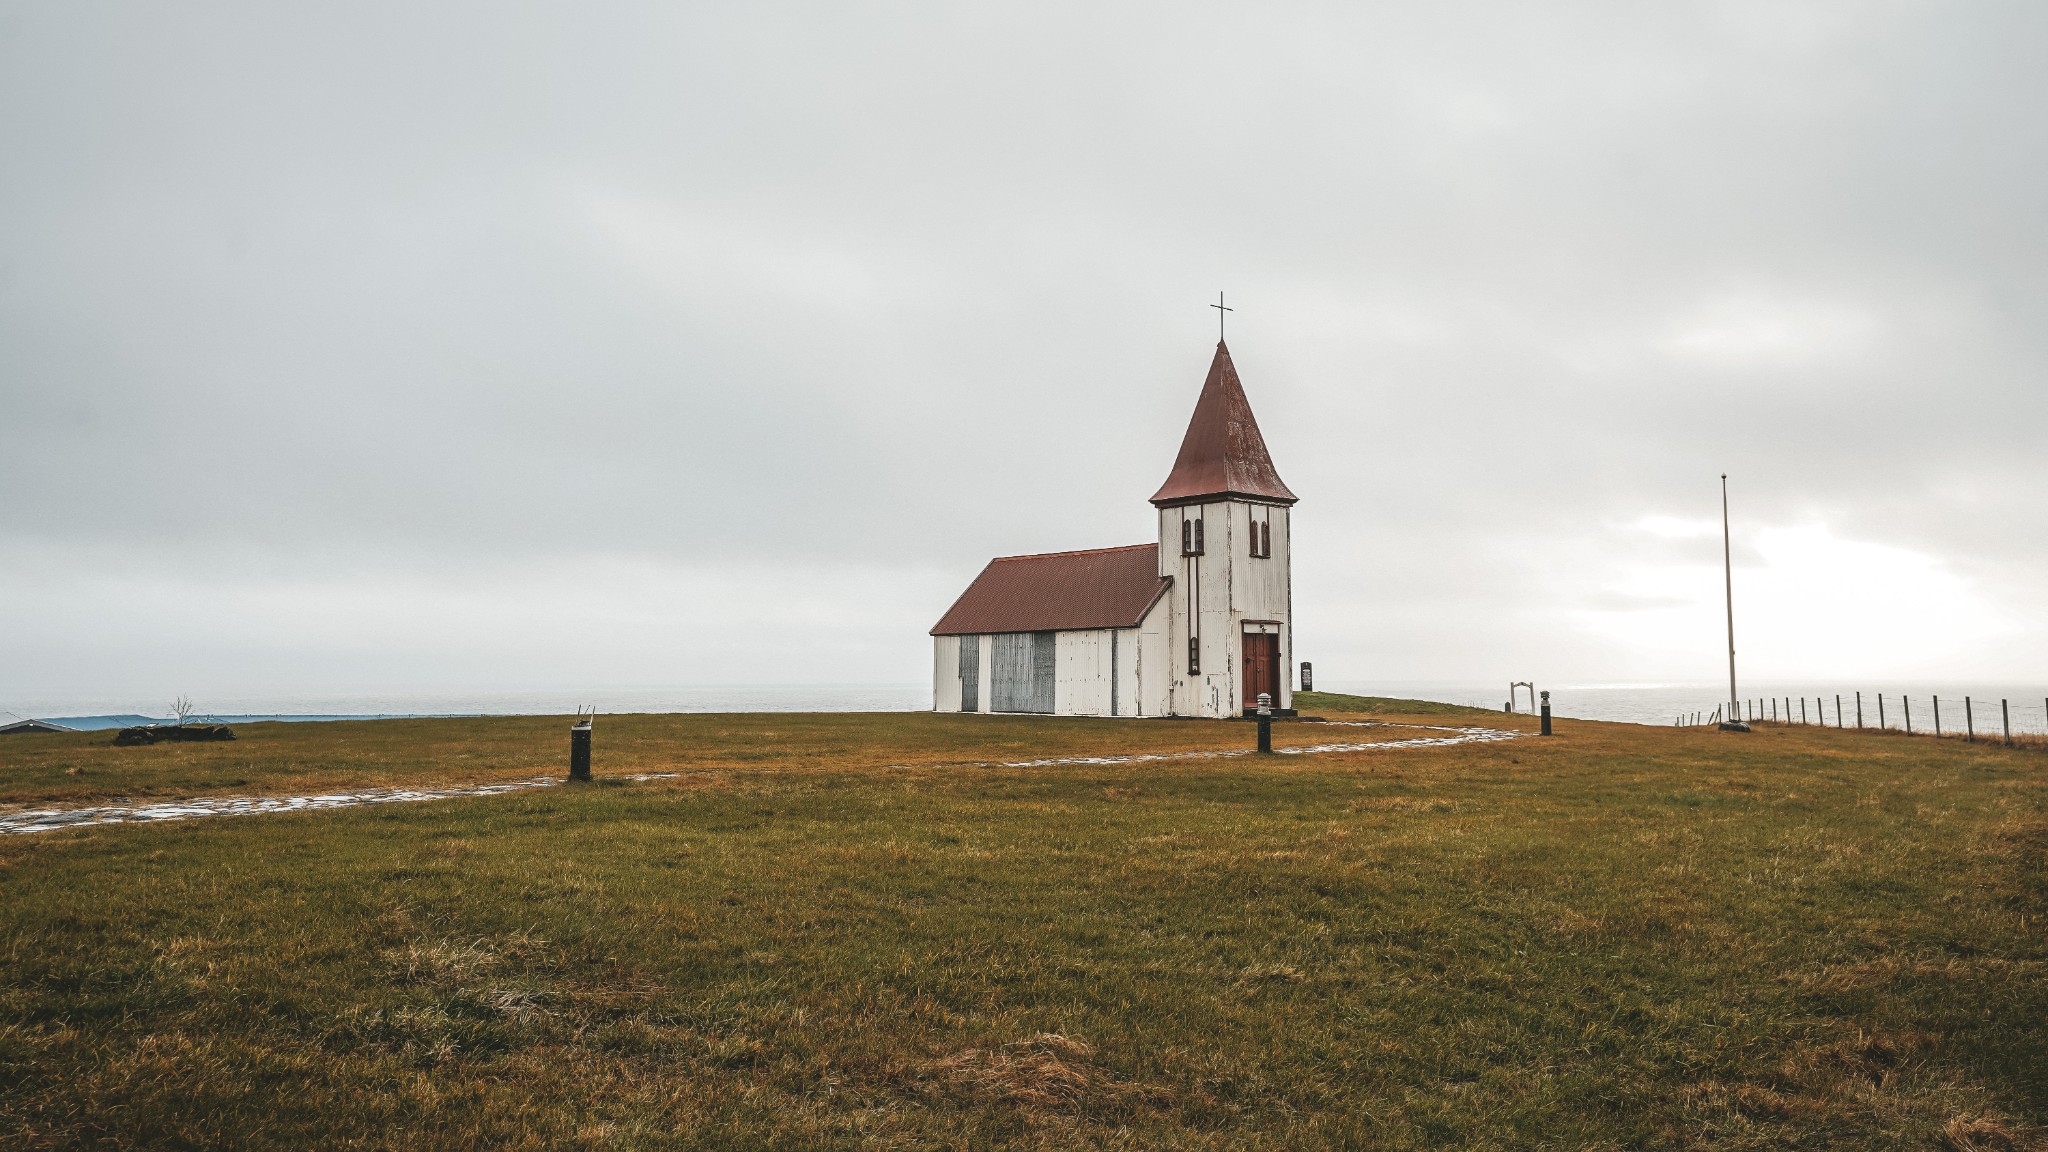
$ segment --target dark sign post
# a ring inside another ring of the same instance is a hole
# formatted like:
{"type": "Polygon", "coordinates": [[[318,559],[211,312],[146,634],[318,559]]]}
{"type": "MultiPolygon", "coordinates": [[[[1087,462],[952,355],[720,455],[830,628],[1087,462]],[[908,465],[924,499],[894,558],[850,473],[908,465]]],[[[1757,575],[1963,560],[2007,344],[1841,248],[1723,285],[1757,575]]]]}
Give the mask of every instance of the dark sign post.
{"type": "Polygon", "coordinates": [[[1269,755],[1272,751],[1271,739],[1272,711],[1270,694],[1260,693],[1258,697],[1257,720],[1257,752],[1269,755]]]}
{"type": "Polygon", "coordinates": [[[569,776],[570,781],[591,781],[591,754],[594,714],[584,717],[579,710],[579,720],[571,729],[570,767],[569,776]]]}
{"type": "Polygon", "coordinates": [[[1300,691],[1309,692],[1313,691],[1313,671],[1311,662],[1303,661],[1300,666],[1300,691]]]}
{"type": "Polygon", "coordinates": [[[1546,690],[1541,693],[1540,720],[1540,734],[1544,736],[1552,735],[1550,692],[1546,690]]]}

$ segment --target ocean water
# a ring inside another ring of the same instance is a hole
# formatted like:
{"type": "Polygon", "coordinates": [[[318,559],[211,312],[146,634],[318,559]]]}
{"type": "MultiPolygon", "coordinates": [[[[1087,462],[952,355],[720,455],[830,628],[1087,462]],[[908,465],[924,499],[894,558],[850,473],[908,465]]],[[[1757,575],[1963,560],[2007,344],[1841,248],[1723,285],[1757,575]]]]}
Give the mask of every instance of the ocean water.
{"type": "MultiPolygon", "coordinates": [[[[571,715],[580,707],[596,707],[601,714],[644,713],[912,711],[930,708],[930,685],[822,685],[685,686],[661,689],[514,691],[471,693],[409,692],[337,694],[250,693],[196,698],[195,719],[224,722],[291,721],[473,715],[571,715]]],[[[169,710],[160,702],[127,698],[62,697],[38,700],[0,700],[0,721],[32,717],[60,723],[74,719],[81,728],[105,728],[169,719],[169,710]]]]}
{"type": "MultiPolygon", "coordinates": [[[[1776,700],[1776,718],[1799,720],[1802,698],[1807,722],[1817,723],[1824,707],[1828,725],[1837,724],[1837,697],[1841,705],[1840,721],[1851,728],[1857,724],[1857,693],[1861,692],[1862,722],[1868,727],[1884,727],[1903,728],[1909,708],[1914,731],[1932,731],[1934,699],[1939,696],[1943,731],[1963,731],[1966,697],[1977,733],[2002,731],[2001,700],[2006,702],[2014,734],[2048,734],[2048,681],[2033,683],[1914,681],[1758,681],[1753,684],[1738,681],[1738,690],[1746,700],[1760,700],[1764,719],[1773,719],[1772,700],[1776,700]]],[[[1553,716],[1671,726],[1679,717],[1712,712],[1727,696],[1726,684],[1548,684],[1537,682],[1536,691],[1550,691],[1553,716]]],[[[1501,710],[1508,700],[1508,684],[1484,685],[1468,682],[1408,681],[1327,681],[1318,685],[1333,691],[1433,700],[1501,710]]],[[[1528,710],[1525,690],[1520,710],[1528,710]]]]}
{"type": "MultiPolygon", "coordinates": [[[[201,699],[199,717],[229,722],[453,715],[570,715],[579,706],[594,706],[603,714],[635,713],[920,711],[931,707],[927,684],[691,686],[656,689],[468,693],[250,694],[201,699]]],[[[1962,730],[1966,697],[1978,733],[2001,731],[2000,700],[2007,701],[2014,733],[2048,734],[2048,683],[1890,682],[1761,682],[1740,686],[1746,698],[1764,698],[1767,719],[1772,698],[1796,720],[1803,697],[1810,722],[1825,708],[1828,724],[1836,723],[1836,696],[1841,697],[1843,724],[1856,724],[1856,693],[1861,691],[1864,724],[1878,726],[1881,700],[1885,727],[1902,727],[1909,703],[1914,730],[1932,729],[1934,696],[1940,696],[1943,730],[1962,730]]],[[[1537,689],[1551,691],[1554,716],[1670,726],[1681,714],[1710,713],[1726,693],[1725,685],[1662,683],[1634,684],[1537,683],[1537,689]]],[[[72,698],[32,701],[0,700],[0,718],[84,719],[101,722],[82,726],[110,727],[168,715],[162,704],[129,698],[72,698]]],[[[1500,710],[1507,701],[1508,685],[1460,681],[1357,681],[1325,679],[1318,686],[1330,691],[1431,700],[1500,710]]]]}

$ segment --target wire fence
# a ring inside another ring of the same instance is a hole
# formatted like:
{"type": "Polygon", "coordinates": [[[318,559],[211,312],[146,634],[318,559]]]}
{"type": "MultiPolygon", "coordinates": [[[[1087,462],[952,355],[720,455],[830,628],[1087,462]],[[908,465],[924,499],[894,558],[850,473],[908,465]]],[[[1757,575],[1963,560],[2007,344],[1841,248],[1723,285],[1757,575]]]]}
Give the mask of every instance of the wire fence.
{"type": "Polygon", "coordinates": [[[1745,723],[1887,731],[1977,741],[2038,743],[2048,739],[2048,697],[2037,701],[1999,698],[1850,692],[1831,696],[1794,696],[1750,698],[1675,717],[1677,727],[1717,726],[1732,711],[1735,719],[1745,723]]]}

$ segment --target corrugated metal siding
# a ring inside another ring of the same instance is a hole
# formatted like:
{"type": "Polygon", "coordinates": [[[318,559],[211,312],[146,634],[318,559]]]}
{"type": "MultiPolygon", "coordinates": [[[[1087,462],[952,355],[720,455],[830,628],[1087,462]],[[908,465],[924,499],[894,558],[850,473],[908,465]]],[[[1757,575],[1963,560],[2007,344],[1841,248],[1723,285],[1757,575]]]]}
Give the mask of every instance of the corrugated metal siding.
{"type": "Polygon", "coordinates": [[[978,710],[980,685],[981,647],[978,636],[968,635],[959,638],[958,672],[961,685],[961,712],[974,712],[978,710]]]}
{"type": "Polygon", "coordinates": [[[1057,673],[1057,657],[1056,634],[1051,632],[1033,633],[1031,703],[1030,712],[1051,714],[1055,709],[1055,688],[1057,673]]]}
{"type": "Polygon", "coordinates": [[[1054,709],[1054,692],[1056,673],[1056,634],[1051,632],[999,633],[993,636],[992,669],[992,712],[1051,713],[1054,709]]]}

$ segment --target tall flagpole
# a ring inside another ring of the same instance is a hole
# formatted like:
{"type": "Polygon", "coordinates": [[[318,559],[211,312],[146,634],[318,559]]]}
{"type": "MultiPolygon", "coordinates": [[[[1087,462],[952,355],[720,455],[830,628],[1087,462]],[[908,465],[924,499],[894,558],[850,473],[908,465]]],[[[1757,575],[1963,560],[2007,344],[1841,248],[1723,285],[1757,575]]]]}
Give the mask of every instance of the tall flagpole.
{"type": "Polygon", "coordinates": [[[1727,492],[1727,473],[1721,475],[1724,529],[1724,575],[1726,598],[1729,671],[1729,689],[1727,719],[1731,724],[1741,724],[1737,691],[1732,599],[1732,559],[1727,492]]]}

